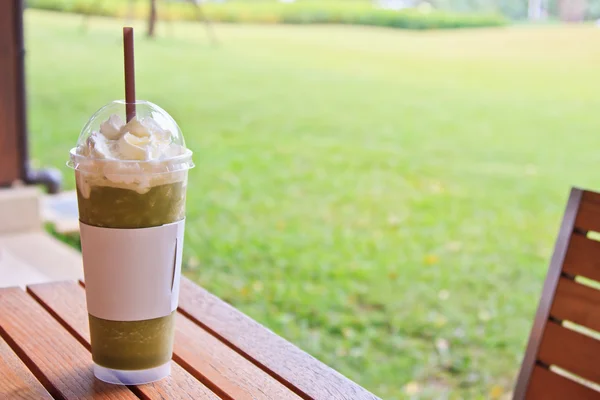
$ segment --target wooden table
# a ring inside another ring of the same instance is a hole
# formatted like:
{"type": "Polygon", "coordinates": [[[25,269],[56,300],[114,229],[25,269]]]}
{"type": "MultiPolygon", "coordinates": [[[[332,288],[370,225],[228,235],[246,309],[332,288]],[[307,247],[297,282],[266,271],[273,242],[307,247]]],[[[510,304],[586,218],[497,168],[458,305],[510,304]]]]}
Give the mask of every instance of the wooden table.
{"type": "Polygon", "coordinates": [[[290,399],[357,400],[378,398],[367,391],[185,278],[183,278],[177,320],[172,372],[170,377],[152,384],[125,387],[109,385],[95,379],[93,375],[84,287],[78,282],[63,282],[32,285],[25,291],[19,288],[0,289],[0,399],[171,399],[266,399],[283,400],[290,399]]]}

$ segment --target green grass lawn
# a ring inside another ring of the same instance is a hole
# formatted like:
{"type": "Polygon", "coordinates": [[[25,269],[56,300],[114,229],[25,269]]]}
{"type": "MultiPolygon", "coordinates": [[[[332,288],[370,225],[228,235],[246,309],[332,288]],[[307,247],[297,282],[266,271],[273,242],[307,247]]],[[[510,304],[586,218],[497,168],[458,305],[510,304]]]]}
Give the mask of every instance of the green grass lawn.
{"type": "MultiPolygon", "coordinates": [[[[600,30],[591,26],[555,26],[416,33],[373,28],[216,25],[221,47],[212,48],[199,24],[160,25],[158,40],[146,41],[140,22],[136,51],[138,97],[160,104],[178,120],[198,165],[190,174],[185,274],[307,351],[385,399],[424,398],[495,398],[510,390],[522,356],[570,185],[599,189],[600,135],[600,30]]],[[[100,106],[123,95],[121,32],[122,21],[92,19],[87,34],[80,30],[81,17],[28,11],[26,21],[31,151],[36,164],[62,168],[68,189],[75,184],[71,172],[63,164],[86,119],[100,106]]]]}

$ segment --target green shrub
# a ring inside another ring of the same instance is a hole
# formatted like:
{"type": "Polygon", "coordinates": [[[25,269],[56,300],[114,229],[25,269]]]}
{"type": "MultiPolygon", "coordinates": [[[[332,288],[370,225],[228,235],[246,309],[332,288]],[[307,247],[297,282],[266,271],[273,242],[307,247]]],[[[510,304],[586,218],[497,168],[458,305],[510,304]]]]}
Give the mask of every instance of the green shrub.
{"type": "MultiPolygon", "coordinates": [[[[236,23],[330,24],[344,24],[378,26],[410,30],[466,28],[506,25],[507,21],[499,14],[469,14],[453,13],[439,10],[425,11],[410,9],[397,11],[374,8],[369,2],[345,0],[347,1],[301,1],[290,4],[264,1],[248,2],[230,2],[218,4],[212,3],[202,5],[206,15],[215,22],[236,23]]],[[[125,1],[107,0],[100,2],[93,0],[28,0],[28,7],[57,11],[71,12],[83,14],[121,17],[127,14],[129,5],[125,1]]],[[[159,2],[158,7],[159,17],[171,20],[193,20],[197,18],[196,11],[191,4],[183,2],[159,2]]],[[[134,15],[139,18],[146,18],[149,8],[147,0],[136,0],[134,7],[134,15]]]]}

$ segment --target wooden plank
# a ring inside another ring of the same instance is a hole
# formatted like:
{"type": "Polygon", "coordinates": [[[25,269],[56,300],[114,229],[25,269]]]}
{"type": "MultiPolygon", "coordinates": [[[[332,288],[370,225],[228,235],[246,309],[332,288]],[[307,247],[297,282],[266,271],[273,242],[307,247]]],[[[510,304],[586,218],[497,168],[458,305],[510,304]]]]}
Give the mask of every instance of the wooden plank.
{"type": "Polygon", "coordinates": [[[53,399],[42,385],[2,338],[0,336],[0,399],[9,399],[40,400],[53,399]]]}
{"type": "Polygon", "coordinates": [[[539,350],[538,359],[546,365],[555,365],[583,378],[596,383],[600,383],[600,369],[598,365],[598,360],[600,360],[600,341],[568,329],[554,322],[549,321],[546,327],[539,350]]]}
{"type": "Polygon", "coordinates": [[[562,277],[559,281],[554,300],[550,313],[554,317],[561,320],[568,320],[575,323],[600,332],[600,291],[580,284],[569,279],[562,277]]]}
{"type": "MultiPolygon", "coordinates": [[[[58,320],[89,350],[90,346],[90,337],[84,289],[73,281],[59,282],[28,286],[28,292],[58,320]]],[[[177,364],[173,362],[171,376],[162,380],[131,389],[146,399],[219,399],[214,393],[177,364]]]]}
{"type": "Polygon", "coordinates": [[[586,238],[585,235],[575,234],[572,236],[563,267],[563,271],[571,275],[575,276],[579,275],[593,280],[600,281],[600,242],[586,238]]]}
{"type": "Polygon", "coordinates": [[[210,387],[225,398],[239,400],[300,400],[300,397],[213,336],[184,316],[179,314],[176,323],[176,334],[174,350],[174,359],[199,379],[206,380],[212,383],[210,387]]]}
{"type": "Polygon", "coordinates": [[[592,192],[584,191],[582,196],[581,205],[574,225],[584,231],[591,231],[600,232],[600,194],[592,192]]]}
{"type": "Polygon", "coordinates": [[[539,366],[535,366],[532,375],[526,398],[529,400],[562,400],[566,399],[589,400],[596,400],[600,399],[600,393],[571,380],[557,374],[545,368],[539,366]]]}
{"type": "Polygon", "coordinates": [[[579,189],[573,188],[569,197],[550,263],[549,270],[542,291],[541,297],[535,317],[532,329],[529,337],[525,355],[520,370],[514,392],[514,400],[520,400],[524,399],[529,385],[529,381],[536,361],[536,357],[540,343],[548,318],[555,291],[561,274],[563,264],[578,212],[583,192],[579,189]]]}
{"type": "Polygon", "coordinates": [[[186,278],[182,278],[180,297],[180,312],[184,314],[249,360],[305,399],[329,400],[348,399],[358,400],[378,398],[358,385],[259,324],[239,311],[198,286],[186,278]]]}
{"type": "Polygon", "coordinates": [[[96,399],[126,400],[138,398],[126,387],[119,387],[98,381],[93,376],[91,354],[30,296],[19,288],[0,289],[0,326],[4,338],[49,392],[53,396],[62,399],[96,399]]]}

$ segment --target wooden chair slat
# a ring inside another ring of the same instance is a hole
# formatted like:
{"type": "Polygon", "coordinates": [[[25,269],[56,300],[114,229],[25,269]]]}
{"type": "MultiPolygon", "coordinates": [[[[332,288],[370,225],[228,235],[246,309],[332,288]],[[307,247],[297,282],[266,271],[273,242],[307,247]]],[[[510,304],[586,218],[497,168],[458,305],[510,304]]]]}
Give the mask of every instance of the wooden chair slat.
{"type": "Polygon", "coordinates": [[[174,351],[174,359],[199,379],[211,381],[213,390],[224,397],[229,397],[236,400],[268,399],[275,400],[300,400],[300,397],[243,357],[183,315],[178,315],[176,322],[176,333],[174,351]]]}
{"type": "Polygon", "coordinates": [[[379,399],[358,385],[259,324],[228,304],[196,285],[186,278],[182,278],[179,310],[185,315],[259,367],[305,399],[328,400],[348,399],[359,400],[379,399]]]}
{"type": "Polygon", "coordinates": [[[34,374],[49,392],[55,397],[66,399],[103,399],[120,400],[137,399],[139,398],[126,387],[118,387],[97,381],[92,372],[92,362],[90,353],[72,336],[40,305],[30,296],[22,290],[16,288],[0,289],[0,326],[3,332],[3,337],[18,353],[20,358],[26,361],[34,374]]]}
{"type": "Polygon", "coordinates": [[[561,278],[557,287],[555,297],[550,313],[554,317],[561,320],[568,320],[575,323],[594,330],[600,332],[600,291],[580,284],[567,278],[561,278]]]}
{"type": "Polygon", "coordinates": [[[554,322],[549,321],[546,327],[540,346],[538,354],[538,359],[543,363],[547,365],[555,365],[585,379],[596,383],[600,383],[600,370],[598,362],[600,359],[600,341],[574,331],[568,329],[554,322]]]}
{"type": "MultiPolygon", "coordinates": [[[[86,348],[90,349],[90,336],[84,289],[76,283],[71,281],[33,285],[28,287],[29,293],[66,327],[86,348]]],[[[193,377],[179,365],[173,362],[171,376],[160,381],[132,388],[135,393],[140,393],[144,399],[217,399],[219,398],[203,384],[193,377]]]]}
{"type": "Polygon", "coordinates": [[[53,399],[43,386],[26,366],[13,351],[7,343],[0,336],[0,399],[17,399],[40,400],[53,399]]]}
{"type": "Polygon", "coordinates": [[[600,281],[600,242],[586,238],[585,235],[573,234],[565,259],[563,266],[563,271],[568,274],[575,276],[579,275],[593,280],[600,281]]]}
{"type": "Polygon", "coordinates": [[[540,366],[535,366],[533,371],[527,394],[527,400],[562,400],[566,399],[589,400],[596,400],[600,399],[600,392],[598,392],[540,366]]]}
{"type": "Polygon", "coordinates": [[[579,210],[575,223],[576,227],[582,230],[600,232],[600,195],[594,192],[584,191],[583,193],[579,210]]]}

